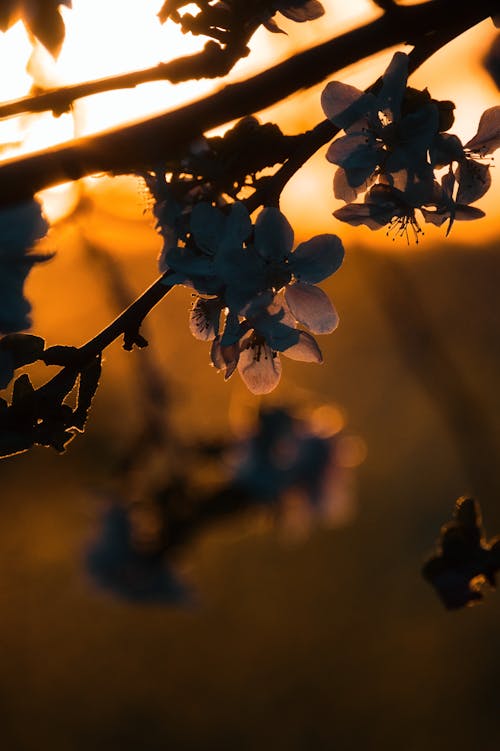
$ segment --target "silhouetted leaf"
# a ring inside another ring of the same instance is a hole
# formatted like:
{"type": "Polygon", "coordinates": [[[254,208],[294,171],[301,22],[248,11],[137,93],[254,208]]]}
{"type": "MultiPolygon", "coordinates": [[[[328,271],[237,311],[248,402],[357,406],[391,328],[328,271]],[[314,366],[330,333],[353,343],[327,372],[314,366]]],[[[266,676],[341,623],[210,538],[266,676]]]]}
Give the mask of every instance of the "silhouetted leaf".
{"type": "Polygon", "coordinates": [[[442,527],[438,544],[438,552],[427,561],[422,570],[423,575],[434,587],[447,609],[455,609],[474,604],[482,599],[484,585],[494,587],[496,583],[496,574],[500,568],[500,538],[486,542],[479,504],[471,498],[460,498],[456,503],[453,520],[442,527]]]}

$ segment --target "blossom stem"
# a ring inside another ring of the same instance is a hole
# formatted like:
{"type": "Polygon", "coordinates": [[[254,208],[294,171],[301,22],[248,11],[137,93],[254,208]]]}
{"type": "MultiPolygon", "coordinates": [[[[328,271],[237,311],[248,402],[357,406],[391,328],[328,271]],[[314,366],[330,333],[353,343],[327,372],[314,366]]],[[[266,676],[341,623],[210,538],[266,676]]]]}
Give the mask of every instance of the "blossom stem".
{"type": "Polygon", "coordinates": [[[100,172],[121,174],[139,171],[175,157],[202,133],[236,119],[262,110],[301,90],[318,84],[334,72],[397,44],[414,42],[447,27],[456,36],[494,13],[497,0],[480,0],[462,5],[450,13],[451,0],[430,0],[419,5],[398,7],[397,12],[387,13],[374,21],[300,53],[245,81],[227,86],[214,94],[170,112],[136,123],[3,163],[0,167],[0,205],[26,199],[42,189],[100,172]]]}

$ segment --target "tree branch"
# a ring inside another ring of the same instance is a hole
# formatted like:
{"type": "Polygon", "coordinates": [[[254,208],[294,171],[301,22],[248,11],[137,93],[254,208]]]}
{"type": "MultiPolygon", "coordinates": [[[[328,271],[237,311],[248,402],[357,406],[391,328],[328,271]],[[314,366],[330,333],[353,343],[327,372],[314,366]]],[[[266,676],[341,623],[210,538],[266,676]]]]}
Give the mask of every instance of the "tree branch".
{"type": "Polygon", "coordinates": [[[167,81],[174,84],[195,79],[210,79],[225,76],[230,72],[238,60],[248,55],[249,50],[246,44],[252,36],[254,28],[240,44],[222,47],[216,42],[208,41],[202,51],[195,54],[183,57],[145,69],[78,84],[70,85],[45,91],[37,95],[19,98],[0,105],[0,119],[6,118],[26,113],[37,113],[52,110],[56,116],[68,111],[75,100],[89,96],[120,89],[132,88],[144,83],[158,81],[167,81]]]}
{"type": "Polygon", "coordinates": [[[122,174],[152,167],[164,160],[173,158],[204,132],[236,119],[262,110],[301,90],[319,83],[334,72],[389,47],[403,43],[411,43],[448,26],[456,37],[495,12],[496,0],[478,0],[458,9],[452,0],[431,0],[420,5],[401,7],[362,27],[344,34],[299,54],[243,82],[227,86],[217,93],[168,113],[137,123],[4,163],[0,167],[0,205],[28,198],[38,191],[65,182],[100,172],[122,174]]]}
{"type": "Polygon", "coordinates": [[[37,389],[37,396],[45,401],[50,401],[54,394],[57,395],[61,386],[72,372],[79,371],[113,342],[122,335],[126,336],[132,332],[138,332],[142,322],[150,312],[172,288],[165,282],[171,272],[167,272],[160,277],[115,319],[95,336],[77,349],[74,354],[71,364],[64,367],[51,379],[37,389]]]}

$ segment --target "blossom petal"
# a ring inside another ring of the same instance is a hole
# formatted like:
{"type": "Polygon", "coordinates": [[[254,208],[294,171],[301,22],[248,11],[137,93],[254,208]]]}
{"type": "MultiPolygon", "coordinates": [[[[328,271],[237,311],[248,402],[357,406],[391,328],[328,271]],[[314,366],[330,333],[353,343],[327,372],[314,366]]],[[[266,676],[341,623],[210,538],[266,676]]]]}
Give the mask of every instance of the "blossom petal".
{"type": "Polygon", "coordinates": [[[285,216],[277,209],[269,206],[261,211],[255,223],[255,247],[260,256],[268,261],[281,261],[288,257],[293,245],[294,234],[293,230],[285,216]]]}
{"type": "MultiPolygon", "coordinates": [[[[379,109],[384,112],[388,111],[398,116],[401,110],[401,106],[405,92],[408,75],[408,55],[401,52],[396,52],[382,77],[383,83],[377,98],[379,105],[379,109]]],[[[398,117],[393,117],[393,120],[398,119],[398,117]]]]}
{"type": "Polygon", "coordinates": [[[283,351],[283,354],[293,360],[304,362],[310,362],[323,363],[323,358],[322,353],[316,341],[312,335],[302,330],[299,335],[299,339],[297,343],[283,351]]]}
{"type": "Polygon", "coordinates": [[[221,345],[220,337],[216,337],[213,341],[210,353],[211,362],[217,370],[224,370],[224,380],[228,380],[234,372],[238,364],[239,356],[239,344],[237,343],[227,346],[221,345]]]}
{"type": "Polygon", "coordinates": [[[295,277],[300,280],[311,284],[315,284],[324,280],[337,271],[343,262],[344,250],[341,240],[334,234],[322,234],[314,237],[298,246],[292,255],[290,261],[290,267],[295,277]]]}
{"type": "Polygon", "coordinates": [[[318,334],[329,334],[337,328],[339,321],[338,314],[326,293],[316,286],[299,282],[288,286],[285,291],[285,299],[292,314],[298,322],[304,325],[312,332],[318,334]]]}
{"type": "Polygon", "coordinates": [[[462,144],[459,138],[453,134],[445,133],[438,133],[434,139],[429,150],[432,167],[443,167],[448,165],[455,161],[459,162],[465,157],[462,144]]]}
{"type": "Polygon", "coordinates": [[[476,207],[465,205],[457,205],[455,211],[455,215],[454,217],[456,220],[469,221],[485,217],[485,212],[480,209],[476,207]]]}
{"type": "Polygon", "coordinates": [[[456,200],[458,204],[469,204],[475,202],[487,192],[491,185],[491,177],[489,165],[480,163],[470,159],[466,159],[460,163],[455,176],[459,184],[456,200]]]}
{"type": "Polygon", "coordinates": [[[328,150],[326,156],[329,161],[344,168],[347,180],[350,186],[358,188],[370,180],[381,159],[383,152],[374,140],[363,134],[356,133],[347,135],[333,141],[328,150]]]}
{"type": "Polygon", "coordinates": [[[207,299],[198,297],[191,309],[189,319],[189,327],[192,334],[196,339],[204,341],[210,341],[218,335],[219,331],[219,321],[222,308],[222,304],[220,300],[216,298],[207,299]]]}
{"type": "Polygon", "coordinates": [[[376,110],[376,99],[374,95],[370,93],[366,93],[352,86],[336,81],[327,84],[321,95],[321,102],[324,113],[338,128],[345,129],[349,127],[355,122],[372,111],[376,110]]]}
{"type": "Polygon", "coordinates": [[[243,381],[247,387],[252,393],[257,395],[270,393],[274,390],[280,381],[282,369],[279,355],[273,353],[268,344],[261,344],[257,346],[250,346],[242,350],[238,364],[238,371],[243,381]]]}
{"type": "Polygon", "coordinates": [[[248,211],[243,203],[239,202],[235,202],[231,207],[229,215],[225,219],[225,223],[223,237],[224,246],[230,246],[234,248],[242,246],[243,242],[248,238],[252,230],[252,223],[248,211]]]}
{"type": "Polygon", "coordinates": [[[214,273],[214,264],[213,257],[202,253],[196,253],[189,248],[183,248],[176,246],[167,249],[163,255],[163,267],[184,274],[189,278],[196,276],[212,276],[214,273]]]}
{"type": "Polygon", "coordinates": [[[392,210],[385,212],[379,211],[375,205],[368,203],[350,203],[333,212],[333,216],[341,221],[348,223],[352,226],[359,226],[364,224],[373,230],[379,229],[391,220],[393,212],[392,210]]]}
{"type": "Polygon", "coordinates": [[[324,15],[325,11],[319,0],[306,0],[302,2],[292,2],[286,3],[287,7],[279,8],[280,13],[284,16],[296,22],[302,22],[314,20],[324,15]]]}
{"type": "Polygon", "coordinates": [[[223,232],[225,218],[221,211],[206,202],[202,202],[195,205],[192,210],[190,218],[190,229],[193,236],[198,247],[202,250],[213,255],[216,251],[219,245],[223,232]]]}
{"type": "MultiPolygon", "coordinates": [[[[373,183],[375,176],[373,172],[366,178],[364,182],[360,183],[357,177],[353,178],[357,185],[354,186],[350,184],[346,172],[342,167],[339,167],[335,172],[333,183],[334,196],[338,199],[340,199],[347,203],[354,201],[360,193],[363,193],[367,191],[373,183]]],[[[350,173],[351,179],[353,173],[351,169],[350,173]]]]}
{"type": "Polygon", "coordinates": [[[465,144],[465,148],[469,149],[482,155],[493,153],[500,145],[500,104],[486,110],[481,116],[477,132],[473,138],[465,144]]]}

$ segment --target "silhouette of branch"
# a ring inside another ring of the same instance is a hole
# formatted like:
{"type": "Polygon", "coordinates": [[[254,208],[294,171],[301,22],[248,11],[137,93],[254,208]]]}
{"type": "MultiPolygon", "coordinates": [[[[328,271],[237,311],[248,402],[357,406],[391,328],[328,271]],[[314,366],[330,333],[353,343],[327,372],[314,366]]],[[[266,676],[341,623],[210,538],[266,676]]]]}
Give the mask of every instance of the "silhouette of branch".
{"type": "Polygon", "coordinates": [[[171,272],[167,272],[160,277],[115,319],[95,336],[84,344],[75,350],[68,365],[64,366],[54,377],[37,389],[39,399],[50,401],[52,395],[59,393],[60,386],[65,383],[71,373],[80,371],[86,364],[90,362],[119,337],[124,336],[125,342],[136,343],[140,346],[145,346],[146,342],[139,339],[139,330],[143,321],[149,313],[172,288],[165,282],[171,272]]]}
{"type": "Polygon", "coordinates": [[[253,29],[240,44],[223,47],[213,41],[208,41],[201,52],[180,58],[145,69],[95,80],[48,90],[36,95],[19,98],[0,105],[0,119],[6,118],[26,113],[37,113],[52,110],[56,116],[69,110],[75,100],[97,94],[120,89],[132,88],[144,83],[158,81],[166,81],[176,84],[187,80],[221,77],[227,75],[239,59],[248,55],[249,49],[246,45],[253,33],[253,29]]]}
{"type": "Polygon", "coordinates": [[[399,7],[374,21],[301,53],[245,81],[227,86],[214,94],[170,112],[133,124],[0,164],[0,205],[28,198],[38,191],[58,184],[100,172],[123,174],[151,167],[166,159],[172,159],[205,131],[264,109],[301,90],[319,83],[333,73],[375,53],[401,43],[415,44],[426,36],[430,38],[446,26],[456,36],[495,13],[496,0],[478,0],[459,9],[449,0],[431,0],[420,5],[399,7]]]}

